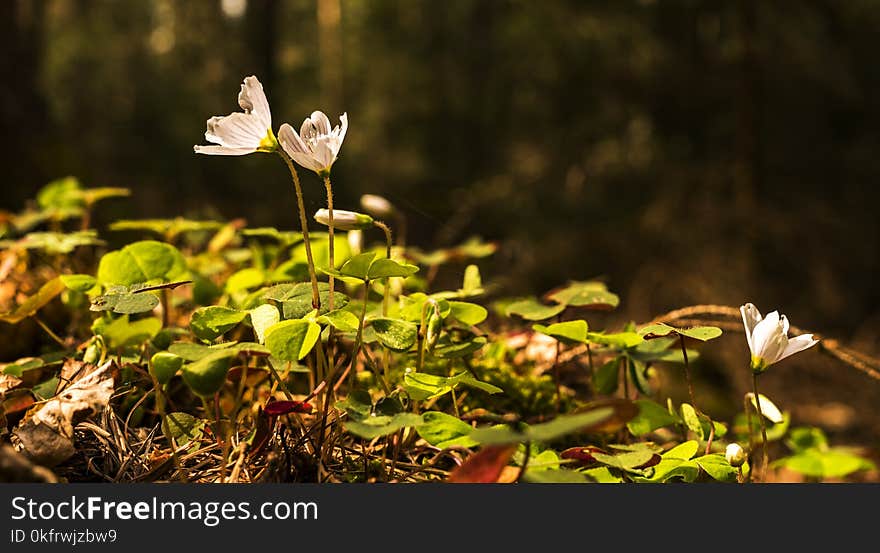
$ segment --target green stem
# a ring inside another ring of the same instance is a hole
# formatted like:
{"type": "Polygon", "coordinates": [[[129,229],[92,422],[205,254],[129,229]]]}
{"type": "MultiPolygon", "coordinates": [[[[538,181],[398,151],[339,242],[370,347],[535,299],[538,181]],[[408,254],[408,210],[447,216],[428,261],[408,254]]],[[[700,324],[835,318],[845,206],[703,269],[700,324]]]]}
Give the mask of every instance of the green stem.
{"type": "Polygon", "coordinates": [[[684,366],[686,378],[690,401],[692,406],[699,412],[699,410],[696,405],[694,393],[690,377],[689,370],[689,361],[684,339],[685,336],[679,335],[680,341],[680,345],[683,357],[684,366]]]}
{"type": "Polygon", "coordinates": [[[313,297],[312,302],[313,308],[320,309],[320,298],[317,280],[309,236],[302,191],[297,171],[290,157],[279,148],[278,153],[287,165],[291,174],[296,194],[299,216],[306,254],[309,273],[312,286],[313,297]]]}
{"type": "MultiPolygon", "coordinates": [[[[380,221],[374,221],[374,225],[384,231],[386,242],[386,258],[390,260],[392,251],[392,243],[393,245],[391,229],[384,223],[380,221]]],[[[387,316],[390,293],[390,277],[386,277],[384,280],[384,287],[382,309],[383,317],[387,316]]]]}
{"type": "Polygon", "coordinates": [[[758,374],[753,371],[753,387],[756,409],[762,434],[762,454],[761,481],[764,478],[768,462],[767,441],[768,443],[766,428],[761,407],[760,397],[757,384],[758,374]]]}
{"type": "Polygon", "coordinates": [[[52,339],[62,347],[67,348],[67,343],[55,333],[40,319],[35,315],[33,315],[32,318],[52,339]]]}
{"type": "MultiPolygon", "coordinates": [[[[329,174],[323,177],[327,196],[328,216],[328,265],[330,269],[335,269],[334,250],[334,219],[332,186],[329,174]]],[[[334,305],[334,288],[335,280],[333,276],[329,274],[329,309],[333,311],[334,305]]]]}

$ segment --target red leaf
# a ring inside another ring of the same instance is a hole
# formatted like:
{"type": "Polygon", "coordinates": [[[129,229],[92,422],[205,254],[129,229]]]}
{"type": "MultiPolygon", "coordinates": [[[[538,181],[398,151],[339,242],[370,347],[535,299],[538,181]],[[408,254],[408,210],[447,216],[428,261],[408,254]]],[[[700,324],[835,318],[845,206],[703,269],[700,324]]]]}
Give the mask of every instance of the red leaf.
{"type": "Polygon", "coordinates": [[[516,450],[517,445],[499,445],[497,446],[488,446],[471,456],[461,465],[452,471],[447,481],[453,483],[493,483],[497,482],[504,468],[508,463],[516,450]]]}
{"type": "Polygon", "coordinates": [[[267,404],[264,411],[271,417],[275,417],[295,412],[296,413],[310,413],[313,407],[308,403],[304,402],[290,401],[275,401],[267,404]]]}

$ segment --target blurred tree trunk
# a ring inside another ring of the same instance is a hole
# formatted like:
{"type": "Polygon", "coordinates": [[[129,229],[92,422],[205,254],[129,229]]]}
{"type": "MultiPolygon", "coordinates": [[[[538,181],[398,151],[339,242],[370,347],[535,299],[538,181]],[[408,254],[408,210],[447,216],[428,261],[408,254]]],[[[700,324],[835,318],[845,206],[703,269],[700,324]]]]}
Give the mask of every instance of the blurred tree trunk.
{"type": "Polygon", "coordinates": [[[318,0],[317,7],[319,62],[318,70],[320,87],[320,103],[332,119],[337,111],[344,111],[343,104],[343,58],[341,34],[341,9],[340,0],[318,0]]]}
{"type": "Polygon", "coordinates": [[[739,213],[746,215],[746,220],[752,220],[756,203],[756,196],[760,190],[761,169],[762,165],[761,128],[762,84],[761,61],[757,43],[758,39],[758,7],[755,0],[741,0],[738,5],[741,40],[740,80],[740,92],[738,96],[737,163],[736,201],[739,213]]]}
{"type": "Polygon", "coordinates": [[[254,67],[252,73],[257,75],[265,88],[269,90],[273,89],[276,79],[276,55],[278,40],[278,21],[280,17],[278,0],[250,0],[246,14],[246,23],[248,39],[253,55],[253,61],[254,67]]]}
{"type": "MultiPolygon", "coordinates": [[[[33,185],[33,167],[39,167],[37,178],[41,184],[50,178],[51,169],[33,159],[42,153],[34,144],[43,144],[52,137],[46,133],[47,121],[46,104],[39,85],[44,35],[45,3],[22,0],[5,0],[0,3],[0,51],[5,52],[0,58],[0,71],[6,77],[0,87],[0,128],[7,139],[0,159],[8,182],[23,185],[6,188],[6,192],[11,194],[13,190],[26,190],[33,185]]],[[[25,198],[7,198],[9,205],[13,200],[17,204],[25,198]]]]}

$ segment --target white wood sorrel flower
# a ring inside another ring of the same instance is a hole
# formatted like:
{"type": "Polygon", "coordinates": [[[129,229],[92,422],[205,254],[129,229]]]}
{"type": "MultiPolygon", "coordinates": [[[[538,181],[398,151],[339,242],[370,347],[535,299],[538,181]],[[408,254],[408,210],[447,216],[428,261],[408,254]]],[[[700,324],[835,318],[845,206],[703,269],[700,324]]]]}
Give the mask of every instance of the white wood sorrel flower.
{"type": "Polygon", "coordinates": [[[244,78],[238,98],[238,103],[244,111],[224,116],[214,116],[207,120],[206,140],[218,145],[194,146],[195,153],[214,155],[244,155],[256,152],[274,152],[278,147],[278,142],[272,130],[271,111],[261,83],[254,75],[244,78]]]}
{"type": "Polygon", "coordinates": [[[751,353],[751,368],[756,373],[764,372],[769,366],[818,343],[812,334],[805,334],[789,339],[788,337],[789,323],[785,315],[781,315],[776,311],[769,313],[765,319],[756,307],[750,302],[740,307],[748,343],[751,353]]]}
{"type": "MultiPolygon", "coordinates": [[[[334,224],[335,228],[345,231],[363,230],[368,229],[373,227],[374,222],[373,218],[368,215],[351,211],[341,210],[334,210],[334,224]]],[[[329,210],[323,208],[316,211],[314,217],[316,221],[325,226],[329,226],[329,210]]]]}
{"type": "Polygon", "coordinates": [[[323,112],[316,111],[303,121],[299,135],[286,123],[280,127],[278,137],[285,152],[298,164],[307,169],[311,170],[324,177],[329,175],[331,168],[337,157],[345,136],[348,125],[347,113],[342,114],[340,118],[341,124],[331,129],[330,120],[323,112]]]}

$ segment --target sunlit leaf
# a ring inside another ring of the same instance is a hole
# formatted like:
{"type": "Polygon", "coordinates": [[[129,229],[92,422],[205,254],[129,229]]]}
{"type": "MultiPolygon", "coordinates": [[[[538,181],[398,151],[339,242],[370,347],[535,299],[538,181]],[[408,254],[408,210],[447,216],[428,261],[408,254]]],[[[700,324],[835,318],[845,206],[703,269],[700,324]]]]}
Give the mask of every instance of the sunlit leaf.
{"type": "Polygon", "coordinates": [[[642,436],[662,427],[681,422],[681,419],[669,413],[668,409],[651,400],[644,399],[640,399],[635,401],[639,408],[639,414],[627,424],[629,431],[636,436],[642,436]]]}
{"type": "Polygon", "coordinates": [[[533,325],[533,329],[541,333],[552,337],[562,342],[570,344],[586,342],[588,327],[587,321],[582,320],[576,320],[557,323],[547,326],[537,324],[533,325]]]}
{"type": "Polygon", "coordinates": [[[347,431],[359,437],[366,439],[371,439],[392,434],[405,427],[418,427],[425,423],[422,416],[412,413],[399,413],[393,416],[383,415],[378,415],[365,418],[360,421],[349,421],[344,423],[344,426],[347,431]]]}
{"type": "Polygon", "coordinates": [[[187,274],[186,262],[180,251],[168,244],[160,242],[147,240],[133,243],[104,255],[99,263],[97,279],[103,284],[110,284],[129,285],[146,282],[156,279],[167,281],[179,280],[187,274]]]}
{"type": "Polygon", "coordinates": [[[40,309],[46,305],[67,288],[61,279],[56,277],[42,285],[40,289],[34,294],[29,297],[11,312],[0,315],[0,321],[4,321],[10,323],[15,324],[26,318],[33,316],[40,309]]]}
{"type": "Polygon", "coordinates": [[[265,342],[273,356],[284,361],[297,361],[308,355],[319,339],[321,328],[317,323],[304,320],[289,320],[277,323],[266,329],[265,334],[265,342]]]}
{"type": "Polygon", "coordinates": [[[191,315],[190,324],[190,328],[195,336],[202,340],[211,341],[235,327],[248,315],[248,312],[221,306],[210,306],[196,309],[191,315]]]}
{"type": "Polygon", "coordinates": [[[548,442],[568,434],[587,431],[602,423],[614,414],[614,410],[608,406],[588,412],[570,415],[562,415],[549,422],[532,425],[520,432],[511,429],[506,426],[475,429],[471,434],[472,438],[482,444],[487,445],[533,442],[548,442]]]}
{"type": "Polygon", "coordinates": [[[473,429],[470,425],[455,417],[442,412],[434,411],[423,413],[424,424],[416,428],[417,434],[430,444],[441,449],[454,446],[467,447],[474,447],[478,443],[469,436],[473,429]]]}
{"type": "Polygon", "coordinates": [[[401,352],[409,350],[415,344],[418,333],[418,326],[413,323],[404,320],[385,318],[377,318],[371,320],[369,323],[380,343],[384,346],[392,350],[401,352]]]}
{"type": "Polygon", "coordinates": [[[562,288],[551,292],[547,294],[547,299],[565,306],[578,307],[585,307],[603,310],[609,310],[619,306],[619,296],[609,291],[604,283],[592,281],[575,281],[562,288]]]}
{"type": "Polygon", "coordinates": [[[548,319],[557,315],[564,311],[566,306],[562,304],[550,305],[541,304],[537,299],[529,298],[530,299],[519,300],[508,305],[506,311],[507,316],[517,315],[527,320],[534,321],[538,321],[548,319]]]}

